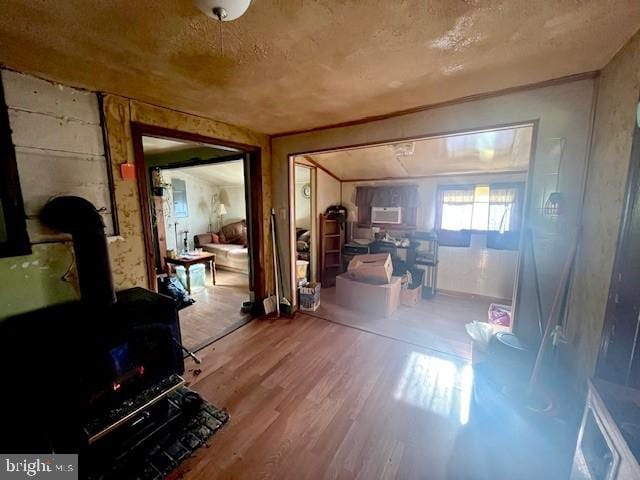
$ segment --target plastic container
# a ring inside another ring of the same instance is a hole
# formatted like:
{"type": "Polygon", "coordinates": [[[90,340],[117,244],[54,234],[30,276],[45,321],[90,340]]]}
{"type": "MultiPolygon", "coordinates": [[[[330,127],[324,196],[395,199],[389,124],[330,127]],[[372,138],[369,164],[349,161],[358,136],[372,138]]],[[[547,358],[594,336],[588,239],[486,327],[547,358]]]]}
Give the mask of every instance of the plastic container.
{"type": "Polygon", "coordinates": [[[475,321],[465,325],[465,329],[473,341],[472,346],[472,364],[476,365],[486,360],[486,356],[488,347],[494,334],[493,328],[489,323],[475,321]]]}
{"type": "MultiPolygon", "coordinates": [[[[191,289],[191,293],[205,289],[205,264],[195,264],[189,267],[191,289]]],[[[178,278],[185,288],[189,288],[187,286],[186,272],[184,267],[179,265],[175,267],[175,270],[178,278]]]]}
{"type": "Polygon", "coordinates": [[[488,313],[488,321],[490,324],[503,326],[504,327],[511,327],[511,306],[502,304],[492,303],[489,308],[488,313]]]}
{"type": "Polygon", "coordinates": [[[301,260],[297,260],[296,263],[296,279],[298,284],[303,280],[307,280],[307,269],[308,271],[309,262],[307,261],[301,260]]]}

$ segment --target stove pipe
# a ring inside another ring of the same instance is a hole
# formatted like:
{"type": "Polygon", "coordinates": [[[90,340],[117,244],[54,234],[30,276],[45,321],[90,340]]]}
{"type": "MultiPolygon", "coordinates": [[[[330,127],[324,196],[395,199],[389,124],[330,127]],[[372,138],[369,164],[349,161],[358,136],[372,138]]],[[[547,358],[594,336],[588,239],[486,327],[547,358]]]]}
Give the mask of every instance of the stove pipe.
{"type": "Polygon", "coordinates": [[[58,231],[72,234],[74,248],[82,302],[97,305],[109,305],[115,303],[116,299],[105,232],[105,227],[102,217],[92,203],[83,198],[74,196],[60,196],[49,201],[43,208],[40,214],[41,221],[45,226],[58,231]]]}

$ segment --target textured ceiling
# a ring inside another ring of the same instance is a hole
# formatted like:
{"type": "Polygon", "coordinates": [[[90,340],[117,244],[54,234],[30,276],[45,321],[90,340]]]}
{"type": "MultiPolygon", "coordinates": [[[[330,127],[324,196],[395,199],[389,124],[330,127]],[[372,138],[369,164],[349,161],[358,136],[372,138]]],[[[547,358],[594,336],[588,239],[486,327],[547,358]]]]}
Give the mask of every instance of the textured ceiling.
{"type": "Polygon", "coordinates": [[[493,172],[522,172],[528,169],[531,149],[532,127],[525,127],[489,131],[426,139],[407,143],[372,146],[305,156],[343,181],[400,178],[443,175],[477,174],[493,172]],[[414,152],[405,156],[397,156],[398,149],[409,144],[414,152]]]}
{"type": "MultiPolygon", "coordinates": [[[[198,147],[210,147],[210,145],[206,144],[163,138],[147,136],[143,136],[142,139],[143,149],[145,154],[154,154],[191,149],[198,147]]],[[[222,150],[226,152],[239,152],[239,150],[230,147],[222,146],[215,146],[214,150],[222,150]]]]}
{"type": "Polygon", "coordinates": [[[214,185],[221,186],[240,186],[244,185],[244,169],[242,160],[238,160],[215,164],[174,169],[172,171],[180,171],[197,177],[214,185]]]}
{"type": "Polygon", "coordinates": [[[341,0],[254,0],[246,16],[223,25],[224,48],[222,52],[217,23],[197,10],[191,0],[2,0],[0,20],[0,62],[8,66],[73,85],[115,93],[240,125],[269,134],[337,123],[602,68],[640,25],[640,3],[636,0],[341,0]]]}
{"type": "Polygon", "coordinates": [[[154,154],[162,152],[166,152],[183,150],[193,148],[201,145],[194,143],[147,136],[142,137],[143,150],[145,154],[154,154]]]}

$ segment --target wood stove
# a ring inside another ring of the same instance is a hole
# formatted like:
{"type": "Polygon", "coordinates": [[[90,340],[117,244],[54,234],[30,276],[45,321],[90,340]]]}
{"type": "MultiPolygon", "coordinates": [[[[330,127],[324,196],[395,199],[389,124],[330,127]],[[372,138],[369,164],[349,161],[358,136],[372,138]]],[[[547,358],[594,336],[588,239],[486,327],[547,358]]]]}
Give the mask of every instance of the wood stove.
{"type": "Polygon", "coordinates": [[[127,428],[129,438],[136,433],[131,428],[139,424],[138,431],[155,419],[149,412],[161,411],[162,421],[166,421],[167,406],[159,406],[165,396],[183,384],[184,365],[178,316],[174,300],[142,288],[134,288],[114,293],[103,222],[96,210],[87,200],[76,197],[59,197],[48,203],[41,214],[43,222],[54,229],[72,233],[82,300],[49,307],[0,321],[0,373],[4,385],[0,397],[0,452],[30,452],[85,453],[109,443],[109,436],[127,428]]]}

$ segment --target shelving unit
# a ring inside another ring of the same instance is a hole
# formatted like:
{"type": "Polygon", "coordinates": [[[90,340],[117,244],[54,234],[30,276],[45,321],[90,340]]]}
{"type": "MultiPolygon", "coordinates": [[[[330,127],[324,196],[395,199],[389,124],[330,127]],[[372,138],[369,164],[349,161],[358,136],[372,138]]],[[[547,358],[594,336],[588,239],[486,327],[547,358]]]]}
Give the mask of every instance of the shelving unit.
{"type": "Polygon", "coordinates": [[[416,244],[414,267],[424,271],[423,285],[422,294],[423,298],[432,298],[436,295],[437,287],[438,253],[438,238],[436,232],[415,232],[413,239],[416,244]]]}
{"type": "Polygon", "coordinates": [[[342,272],[342,248],[344,244],[344,231],[336,220],[321,214],[319,223],[320,243],[320,254],[319,258],[321,283],[323,287],[335,286],[335,277],[342,272]]]}

